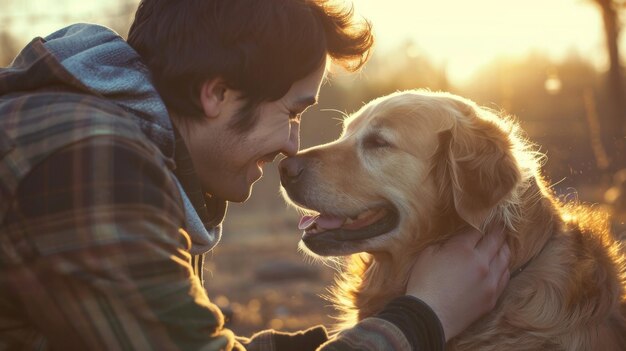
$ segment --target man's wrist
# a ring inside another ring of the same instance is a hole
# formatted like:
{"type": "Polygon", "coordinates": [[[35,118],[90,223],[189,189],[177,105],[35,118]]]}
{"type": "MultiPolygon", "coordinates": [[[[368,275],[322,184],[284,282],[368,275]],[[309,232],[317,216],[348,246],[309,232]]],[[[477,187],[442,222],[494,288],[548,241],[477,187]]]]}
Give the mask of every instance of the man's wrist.
{"type": "Polygon", "coordinates": [[[414,296],[406,295],[393,300],[375,317],[387,320],[397,326],[404,334],[414,350],[443,350],[444,348],[446,339],[442,325],[437,315],[430,306],[420,299],[414,296]]]}
{"type": "Polygon", "coordinates": [[[300,351],[315,350],[322,344],[328,340],[327,330],[322,326],[316,326],[304,331],[289,333],[274,331],[274,343],[276,347],[276,350],[298,350],[300,351]]]}

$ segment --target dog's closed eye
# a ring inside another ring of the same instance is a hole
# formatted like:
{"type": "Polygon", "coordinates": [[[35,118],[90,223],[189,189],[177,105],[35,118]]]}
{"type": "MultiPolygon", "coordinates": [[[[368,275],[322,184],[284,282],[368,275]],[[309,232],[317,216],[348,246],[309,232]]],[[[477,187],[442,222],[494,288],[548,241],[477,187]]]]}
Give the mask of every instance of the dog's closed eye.
{"type": "Polygon", "coordinates": [[[368,149],[376,149],[387,148],[392,147],[392,144],[381,135],[377,133],[373,133],[375,134],[370,134],[365,137],[362,142],[362,144],[363,148],[368,149]]]}

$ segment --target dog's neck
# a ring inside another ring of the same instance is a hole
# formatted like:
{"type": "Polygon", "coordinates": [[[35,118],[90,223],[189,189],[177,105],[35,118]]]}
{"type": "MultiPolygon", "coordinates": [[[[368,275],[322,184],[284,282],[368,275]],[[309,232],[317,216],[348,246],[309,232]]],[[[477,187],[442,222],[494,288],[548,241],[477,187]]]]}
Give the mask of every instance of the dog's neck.
{"type": "Polygon", "coordinates": [[[335,286],[331,289],[332,293],[329,297],[340,314],[336,317],[340,322],[333,328],[337,331],[350,327],[362,319],[373,316],[381,311],[389,301],[394,298],[405,294],[406,280],[409,275],[410,263],[400,267],[391,255],[383,254],[370,254],[362,253],[346,257],[347,262],[342,267],[335,286]]]}
{"type": "Polygon", "coordinates": [[[534,258],[540,255],[547,242],[553,237],[559,226],[563,225],[562,221],[558,215],[557,206],[552,196],[544,190],[544,186],[542,180],[534,178],[530,180],[529,186],[521,196],[517,211],[521,214],[513,223],[513,228],[509,229],[507,233],[508,237],[507,241],[511,250],[511,254],[510,270],[512,278],[522,273],[528,266],[532,265],[534,258]]]}
{"type": "MultiPolygon", "coordinates": [[[[390,300],[404,294],[410,271],[412,259],[411,254],[405,256],[384,254],[363,254],[350,258],[359,260],[358,269],[353,270],[348,274],[344,274],[344,279],[351,280],[350,284],[346,284],[337,291],[342,297],[337,300],[346,320],[344,326],[349,325],[380,312],[390,300]]],[[[507,240],[511,250],[511,256],[510,269],[512,277],[522,274],[525,269],[530,266],[556,231],[556,227],[563,224],[560,218],[554,214],[555,203],[551,196],[543,190],[543,184],[541,179],[529,179],[530,184],[520,195],[520,200],[515,210],[522,215],[511,221],[512,228],[506,228],[507,240]]],[[[501,216],[494,216],[495,221],[502,220],[501,216]]],[[[414,253],[418,252],[420,248],[416,248],[408,253],[414,253]]]]}
{"type": "Polygon", "coordinates": [[[510,271],[510,279],[514,278],[523,272],[526,268],[532,264],[534,259],[540,255],[543,250],[543,247],[540,252],[536,255],[532,257],[527,261],[520,266],[515,268],[510,271]]]}

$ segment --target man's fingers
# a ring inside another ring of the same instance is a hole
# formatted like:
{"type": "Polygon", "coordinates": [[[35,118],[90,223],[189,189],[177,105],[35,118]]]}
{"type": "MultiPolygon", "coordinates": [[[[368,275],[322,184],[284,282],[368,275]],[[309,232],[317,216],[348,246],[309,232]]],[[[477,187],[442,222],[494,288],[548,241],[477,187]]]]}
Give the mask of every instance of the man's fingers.
{"type": "Polygon", "coordinates": [[[503,225],[499,225],[488,229],[487,233],[483,236],[481,240],[476,244],[475,249],[484,254],[491,260],[498,252],[504,243],[505,242],[504,227],[503,225]]]}
{"type": "Polygon", "coordinates": [[[510,251],[509,246],[505,243],[498,252],[499,253],[495,256],[490,264],[490,269],[497,274],[494,275],[498,278],[497,285],[497,293],[498,295],[503,291],[507,284],[509,280],[510,276],[510,272],[508,266],[510,258],[510,251]]]}
{"type": "Polygon", "coordinates": [[[460,244],[467,247],[475,247],[480,240],[483,236],[483,234],[475,228],[467,227],[457,232],[448,243],[455,242],[456,244],[460,244]]]}
{"type": "Polygon", "coordinates": [[[508,284],[510,277],[510,272],[508,268],[502,272],[497,285],[497,296],[500,296],[501,294],[508,284]]]}

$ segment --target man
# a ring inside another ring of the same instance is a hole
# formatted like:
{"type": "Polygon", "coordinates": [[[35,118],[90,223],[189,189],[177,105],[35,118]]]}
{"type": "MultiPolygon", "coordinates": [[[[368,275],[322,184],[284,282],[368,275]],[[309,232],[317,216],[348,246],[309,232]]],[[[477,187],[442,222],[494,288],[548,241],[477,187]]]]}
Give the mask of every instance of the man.
{"type": "Polygon", "coordinates": [[[366,62],[372,43],[370,27],[356,25],[351,12],[321,0],[143,0],[139,6],[127,42],[105,27],[82,24],[67,27],[43,39],[35,38],[8,67],[0,70],[0,299],[0,349],[96,349],[269,350],[354,350],[441,349],[443,344],[492,307],[507,281],[507,248],[499,234],[469,233],[437,250],[428,250],[419,257],[406,296],[393,301],[383,312],[328,340],[323,327],[289,335],[267,330],[250,339],[237,338],[224,326],[221,311],[209,301],[202,285],[202,256],[217,243],[227,201],[245,201],[265,164],[280,154],[293,155],[298,151],[300,115],[315,102],[330,59],[354,71],[366,62]]]}

